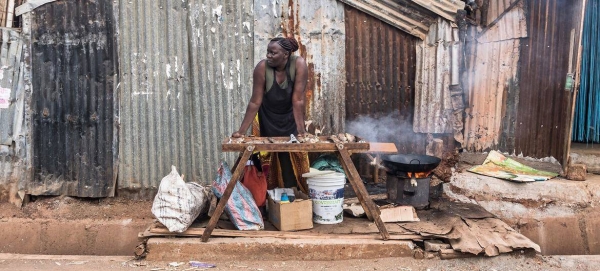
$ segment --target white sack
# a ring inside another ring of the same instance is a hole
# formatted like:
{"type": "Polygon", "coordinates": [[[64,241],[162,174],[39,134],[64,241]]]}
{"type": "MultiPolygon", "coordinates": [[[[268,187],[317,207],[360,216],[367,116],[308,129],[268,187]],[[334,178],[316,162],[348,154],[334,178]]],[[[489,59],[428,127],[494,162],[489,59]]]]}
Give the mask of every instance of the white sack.
{"type": "Polygon", "coordinates": [[[170,232],[176,232],[180,233],[185,231],[202,212],[207,212],[209,205],[209,197],[210,189],[202,186],[196,183],[185,183],[177,171],[175,166],[172,166],[172,170],[170,174],[166,176],[161,180],[157,195],[155,197],[151,211],[160,222],[167,227],[170,232]]]}

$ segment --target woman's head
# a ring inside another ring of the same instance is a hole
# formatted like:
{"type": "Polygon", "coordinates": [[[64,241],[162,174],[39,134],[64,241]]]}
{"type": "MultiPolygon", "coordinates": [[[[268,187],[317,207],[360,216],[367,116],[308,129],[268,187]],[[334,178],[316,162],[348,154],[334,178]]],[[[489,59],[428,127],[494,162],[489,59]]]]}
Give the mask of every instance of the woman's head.
{"type": "Polygon", "coordinates": [[[297,51],[299,47],[297,41],[293,37],[283,38],[279,37],[277,38],[273,38],[270,42],[267,49],[267,64],[272,67],[276,67],[281,65],[285,65],[291,53],[297,51]]]}

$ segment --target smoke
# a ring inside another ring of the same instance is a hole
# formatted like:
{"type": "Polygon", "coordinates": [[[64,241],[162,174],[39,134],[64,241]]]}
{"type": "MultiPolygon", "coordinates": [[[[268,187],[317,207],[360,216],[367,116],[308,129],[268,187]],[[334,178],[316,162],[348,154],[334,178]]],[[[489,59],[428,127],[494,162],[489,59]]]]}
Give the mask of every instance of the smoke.
{"type": "Polygon", "coordinates": [[[394,112],[385,116],[375,118],[367,116],[360,116],[355,120],[348,122],[346,126],[347,132],[360,137],[371,142],[391,142],[395,143],[407,141],[414,141],[409,137],[413,137],[415,133],[413,131],[411,122],[400,116],[399,112],[394,112]]]}

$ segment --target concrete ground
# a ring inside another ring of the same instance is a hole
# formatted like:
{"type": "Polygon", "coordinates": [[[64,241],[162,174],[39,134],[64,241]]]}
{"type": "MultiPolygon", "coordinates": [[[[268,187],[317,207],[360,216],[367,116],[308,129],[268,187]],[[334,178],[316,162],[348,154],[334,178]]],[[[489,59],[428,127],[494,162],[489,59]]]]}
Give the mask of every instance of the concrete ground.
{"type": "MultiPolygon", "coordinates": [[[[468,167],[483,162],[485,154],[474,155],[464,154],[451,182],[444,185],[445,196],[455,200],[479,204],[540,245],[544,255],[571,254],[577,255],[600,254],[600,175],[590,175],[586,182],[574,182],[559,178],[544,182],[526,183],[515,183],[465,172],[468,167]]],[[[0,253],[44,254],[51,255],[132,255],[134,249],[140,242],[137,237],[154,219],[150,211],[152,202],[120,199],[84,200],[66,197],[41,197],[20,209],[6,203],[0,203],[0,253]]],[[[397,262],[411,262],[415,264],[399,270],[425,270],[429,267],[421,261],[413,260],[406,250],[410,246],[399,246],[394,253],[379,252],[377,256],[384,257],[405,255],[409,257],[395,258],[397,262]]],[[[502,264],[500,257],[464,260],[467,266],[460,265],[456,268],[472,269],[474,263],[502,264]]],[[[560,166],[544,161],[521,159],[523,163],[544,170],[556,171],[560,166]]],[[[243,246],[238,249],[240,258],[219,259],[209,252],[204,260],[214,260],[223,264],[244,259],[243,246]]],[[[281,262],[281,259],[270,259],[265,266],[262,261],[251,262],[245,265],[267,268],[281,262]]],[[[428,260],[432,268],[441,267],[448,261],[428,260]]],[[[0,261],[0,270],[13,264],[13,260],[4,259],[0,261]]],[[[66,269],[66,263],[57,264],[53,261],[41,264],[44,268],[55,265],[66,269]]],[[[342,260],[350,266],[357,266],[361,261],[342,260]]],[[[523,264],[537,263],[536,259],[518,260],[523,264]]],[[[345,258],[361,257],[360,250],[345,258]]],[[[570,260],[557,266],[580,264],[570,260]]],[[[485,270],[503,270],[484,264],[485,270]]],[[[322,261],[317,253],[310,263],[322,261]]],[[[551,262],[557,259],[577,259],[572,257],[562,258],[549,257],[551,262]]],[[[381,269],[388,268],[383,259],[381,269]]],[[[331,265],[331,270],[341,266],[331,265]]],[[[375,260],[362,261],[369,264],[375,260]]],[[[186,255],[190,260],[195,255],[186,255]]],[[[158,261],[167,258],[156,257],[158,261]]],[[[22,259],[16,263],[25,264],[22,259]]],[[[302,249],[307,245],[297,245],[302,249]]],[[[99,264],[108,264],[103,260],[99,264]]],[[[197,255],[204,254],[198,250],[197,255]]],[[[320,263],[328,266],[326,261],[320,263]]],[[[10,270],[25,270],[19,268],[10,270]]],[[[90,263],[97,261],[93,258],[90,263]]]]}
{"type": "MultiPolygon", "coordinates": [[[[540,245],[543,255],[565,255],[600,254],[600,175],[588,174],[587,180],[582,182],[572,181],[559,177],[547,181],[528,183],[517,183],[467,172],[471,166],[482,163],[485,158],[485,154],[462,154],[460,163],[450,183],[444,185],[444,195],[453,200],[474,203],[480,205],[532,240],[540,245]]],[[[549,162],[516,158],[520,162],[538,169],[558,172],[561,166],[549,162]]]]}
{"type": "MultiPolygon", "coordinates": [[[[505,271],[520,270],[569,270],[592,271],[600,270],[600,256],[536,256],[506,255],[490,258],[472,258],[448,260],[419,260],[411,258],[385,258],[366,260],[314,261],[280,261],[258,260],[235,260],[223,259],[212,261],[207,261],[203,259],[202,255],[198,255],[196,261],[217,265],[209,270],[250,270],[261,271],[302,270],[332,270],[347,271],[360,270],[437,271],[464,271],[487,270],[505,271]]],[[[77,271],[92,270],[208,270],[199,268],[190,267],[188,262],[137,261],[130,257],[116,256],[63,256],[0,254],[0,270],[17,270],[21,271],[38,270],[77,271]]]]}
{"type": "Polygon", "coordinates": [[[51,255],[133,255],[134,248],[141,242],[137,237],[138,233],[144,230],[154,219],[150,211],[152,202],[121,199],[117,198],[99,199],[79,199],[68,197],[41,197],[21,208],[8,203],[0,203],[0,253],[46,254],[51,255]]]}
{"type": "Polygon", "coordinates": [[[581,163],[586,165],[588,172],[598,174],[600,174],[600,144],[584,143],[572,143],[571,148],[571,157],[572,163],[581,163]]]}

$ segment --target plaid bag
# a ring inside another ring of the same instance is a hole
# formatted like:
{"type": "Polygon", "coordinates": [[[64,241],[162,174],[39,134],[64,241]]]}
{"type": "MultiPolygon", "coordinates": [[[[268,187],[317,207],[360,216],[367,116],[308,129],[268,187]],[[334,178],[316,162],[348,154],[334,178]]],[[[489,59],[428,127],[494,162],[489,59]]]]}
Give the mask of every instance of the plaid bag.
{"type": "MultiPolygon", "coordinates": [[[[252,194],[242,183],[238,182],[235,186],[225,208],[226,213],[233,224],[240,230],[260,230],[264,228],[264,223],[260,211],[255,202],[252,194]]],[[[221,198],[232,176],[231,171],[227,163],[223,161],[220,165],[215,180],[213,181],[212,190],[215,195],[219,198],[221,198]]]]}

